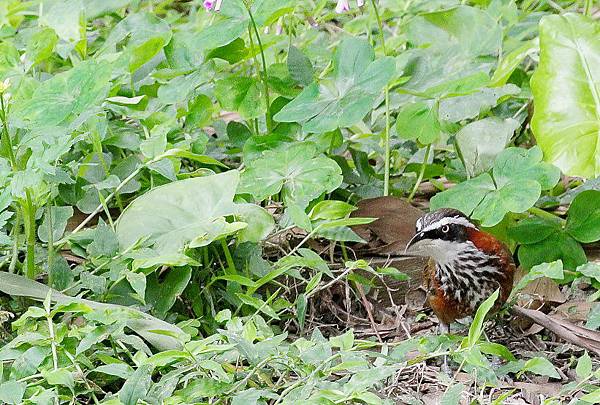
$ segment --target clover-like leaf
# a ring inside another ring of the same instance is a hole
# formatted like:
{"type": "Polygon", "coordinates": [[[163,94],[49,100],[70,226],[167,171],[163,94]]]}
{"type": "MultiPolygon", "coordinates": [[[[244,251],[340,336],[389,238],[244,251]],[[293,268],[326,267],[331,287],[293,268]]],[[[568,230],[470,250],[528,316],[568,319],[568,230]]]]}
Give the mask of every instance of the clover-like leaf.
{"type": "Polygon", "coordinates": [[[553,187],[558,181],[560,173],[557,168],[541,161],[542,157],[540,149],[536,147],[528,150],[520,148],[509,148],[500,153],[494,162],[493,179],[486,173],[462,183],[451,189],[436,195],[431,200],[432,209],[443,207],[456,208],[480,221],[482,226],[489,227],[499,224],[508,212],[521,213],[532,207],[540,197],[541,191],[553,187]]]}
{"type": "Polygon", "coordinates": [[[342,179],[341,170],[335,161],[317,154],[317,150],[314,144],[306,142],[293,144],[284,150],[266,151],[261,158],[251,161],[243,174],[239,192],[250,194],[260,200],[277,193],[281,191],[286,204],[296,204],[304,208],[313,199],[326,192],[331,192],[341,185],[342,179]]]}
{"type": "Polygon", "coordinates": [[[334,78],[314,83],[307,87],[293,100],[279,111],[273,118],[278,122],[301,122],[305,131],[310,132],[325,132],[353,125],[360,121],[371,109],[375,101],[385,86],[395,73],[395,64],[393,58],[387,57],[375,60],[374,50],[366,40],[355,38],[348,38],[341,42],[334,57],[334,78]]]}
{"type": "Polygon", "coordinates": [[[547,160],[555,164],[567,175],[586,177],[595,177],[600,175],[600,145],[597,141],[600,128],[600,99],[599,95],[600,83],[600,25],[590,17],[577,14],[545,16],[540,23],[540,63],[531,80],[532,91],[535,103],[535,111],[532,121],[532,131],[547,160]]]}
{"type": "Polygon", "coordinates": [[[566,226],[567,232],[576,239],[581,242],[586,243],[594,242],[600,239],[600,191],[594,190],[587,190],[577,195],[569,208],[569,214],[566,226]]]}
{"type": "MultiPolygon", "coordinates": [[[[118,221],[116,231],[121,250],[126,249],[142,239],[151,246],[156,257],[166,257],[180,253],[185,246],[196,247],[205,246],[218,239],[240,231],[253,221],[252,215],[246,215],[248,208],[243,205],[241,214],[247,222],[227,222],[224,217],[238,215],[238,206],[233,200],[239,180],[239,171],[230,171],[220,174],[177,181],[155,188],[133,201],[123,212],[118,221]]],[[[260,215],[260,231],[253,231],[253,235],[263,235],[271,229],[273,223],[265,224],[264,215],[260,215]]],[[[245,240],[256,240],[252,235],[248,235],[245,240]]],[[[259,206],[255,210],[262,210],[259,206]]]]}

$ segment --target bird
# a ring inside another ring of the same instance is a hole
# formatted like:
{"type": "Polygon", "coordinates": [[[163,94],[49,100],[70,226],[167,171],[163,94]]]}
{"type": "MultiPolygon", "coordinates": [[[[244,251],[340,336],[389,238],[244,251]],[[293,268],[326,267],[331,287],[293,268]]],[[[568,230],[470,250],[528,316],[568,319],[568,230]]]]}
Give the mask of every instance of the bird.
{"type": "Polygon", "coordinates": [[[512,289],[515,265],[511,252],[501,241],[491,234],[481,230],[468,216],[458,210],[450,208],[442,208],[425,214],[416,221],[416,232],[406,245],[405,254],[430,258],[423,275],[423,284],[427,293],[427,301],[439,321],[439,333],[448,333],[450,324],[457,320],[473,315],[482,302],[499,289],[499,297],[495,304],[496,309],[506,302],[512,289]]]}

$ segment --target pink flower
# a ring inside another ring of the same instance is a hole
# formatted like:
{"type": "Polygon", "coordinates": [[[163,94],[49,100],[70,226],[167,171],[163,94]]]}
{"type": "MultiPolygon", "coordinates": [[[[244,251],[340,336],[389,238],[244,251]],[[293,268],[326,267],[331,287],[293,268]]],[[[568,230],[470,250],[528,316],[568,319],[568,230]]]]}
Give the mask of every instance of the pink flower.
{"type": "Polygon", "coordinates": [[[336,13],[340,14],[350,10],[350,8],[348,0],[338,0],[337,3],[336,7],[335,9],[336,13]]]}
{"type": "Polygon", "coordinates": [[[213,5],[214,7],[214,11],[219,12],[221,8],[221,5],[223,0],[204,0],[203,5],[207,11],[213,10],[213,5]]]}

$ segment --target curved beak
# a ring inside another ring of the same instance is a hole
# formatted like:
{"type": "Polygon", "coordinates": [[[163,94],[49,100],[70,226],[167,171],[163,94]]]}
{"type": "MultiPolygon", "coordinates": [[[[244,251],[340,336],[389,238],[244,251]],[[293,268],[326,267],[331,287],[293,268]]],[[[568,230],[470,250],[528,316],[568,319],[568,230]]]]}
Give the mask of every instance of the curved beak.
{"type": "Polygon", "coordinates": [[[422,232],[418,232],[410,239],[406,246],[405,251],[404,253],[407,254],[407,253],[411,253],[411,248],[418,242],[423,239],[424,235],[422,232]]]}

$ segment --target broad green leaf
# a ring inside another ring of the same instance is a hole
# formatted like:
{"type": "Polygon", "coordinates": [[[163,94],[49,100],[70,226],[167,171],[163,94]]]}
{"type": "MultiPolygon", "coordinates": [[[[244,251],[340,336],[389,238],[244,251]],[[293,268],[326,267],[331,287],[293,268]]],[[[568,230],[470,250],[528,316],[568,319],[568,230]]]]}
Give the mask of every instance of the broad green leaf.
{"type": "Polygon", "coordinates": [[[85,10],[82,0],[66,0],[50,3],[51,5],[40,17],[40,22],[44,25],[48,26],[53,29],[60,38],[67,42],[78,42],[81,38],[81,32],[80,21],[81,15],[85,10]]]}
{"type": "Polygon", "coordinates": [[[402,108],[399,113],[396,120],[396,130],[399,136],[404,139],[417,140],[422,144],[429,144],[435,142],[439,138],[442,131],[438,118],[436,108],[424,102],[418,102],[409,104],[402,108]]]}
{"type": "Polygon", "coordinates": [[[585,326],[585,327],[593,330],[597,330],[600,326],[600,304],[598,303],[594,303],[592,307],[587,316],[587,320],[585,326]]]}
{"type": "Polygon", "coordinates": [[[588,190],[577,195],[570,205],[568,213],[569,213],[566,226],[566,231],[577,240],[583,243],[589,243],[594,242],[600,239],[600,191],[592,190],[588,190]]]}
{"type": "Polygon", "coordinates": [[[491,169],[496,158],[504,149],[509,142],[519,124],[515,119],[508,119],[504,120],[495,118],[488,118],[470,123],[463,127],[456,135],[456,139],[465,164],[465,168],[469,176],[473,177],[491,169]]]}
{"type": "Polygon", "coordinates": [[[493,170],[493,181],[487,172],[434,196],[431,200],[431,209],[445,207],[456,208],[480,221],[482,226],[489,227],[496,225],[501,222],[505,215],[510,212],[521,213],[532,207],[540,197],[541,191],[552,188],[559,181],[560,173],[557,168],[541,161],[543,153],[536,147],[528,150],[514,147],[502,151],[495,160],[493,170]]]}
{"type": "Polygon", "coordinates": [[[316,82],[305,88],[302,93],[279,111],[273,118],[278,122],[300,122],[306,132],[316,133],[329,131],[354,125],[360,121],[372,108],[375,101],[382,90],[395,73],[395,65],[392,58],[386,57],[375,60],[374,50],[366,40],[355,38],[347,38],[340,43],[334,57],[334,78],[316,82]]]}
{"type": "Polygon", "coordinates": [[[531,372],[535,374],[542,375],[554,378],[560,379],[560,376],[556,370],[553,364],[547,359],[543,357],[536,357],[529,360],[523,365],[522,372],[531,372]]]}
{"type": "Polygon", "coordinates": [[[12,404],[21,404],[27,387],[27,383],[14,381],[7,381],[0,384],[0,399],[3,403],[12,404]]]}
{"type": "Polygon", "coordinates": [[[264,199],[281,191],[286,204],[296,204],[302,208],[306,207],[309,202],[326,192],[330,192],[339,187],[342,181],[341,170],[335,161],[317,154],[316,147],[311,143],[296,143],[282,151],[264,152],[263,157],[248,163],[248,167],[243,173],[240,188],[237,192],[251,194],[258,200],[264,199]]]}
{"type": "Polygon", "coordinates": [[[531,244],[540,242],[561,229],[561,225],[559,220],[553,221],[535,216],[533,216],[522,220],[508,228],[508,235],[517,242],[523,244],[531,244]]]}
{"type": "Polygon", "coordinates": [[[23,100],[15,105],[11,115],[17,118],[21,123],[29,128],[33,127],[46,128],[61,125],[65,125],[74,120],[77,116],[98,105],[104,100],[108,91],[111,72],[110,64],[103,62],[98,62],[92,60],[82,62],[66,72],[57,74],[50,79],[40,84],[33,94],[31,99],[23,100]]]}
{"type": "Polygon", "coordinates": [[[51,57],[53,51],[55,46],[58,41],[58,37],[53,29],[49,28],[43,28],[33,34],[29,39],[27,43],[26,55],[32,65],[35,65],[51,57]]]}
{"type": "MultiPolygon", "coordinates": [[[[300,294],[296,299],[296,316],[301,330],[305,329],[304,328],[305,319],[307,306],[307,300],[305,294],[300,294]]],[[[321,274],[323,273],[318,273],[321,274]]]]}
{"type": "Polygon", "coordinates": [[[533,244],[529,244],[520,246],[518,252],[519,261],[522,266],[527,269],[538,264],[558,260],[562,260],[565,267],[570,270],[574,270],[579,266],[585,263],[587,260],[585,252],[580,244],[563,230],[552,234],[548,237],[540,242],[533,244]]]}
{"type": "MultiPolygon", "coordinates": [[[[234,233],[246,227],[246,223],[239,222],[227,223],[225,217],[238,213],[238,207],[233,201],[240,175],[236,170],[205,177],[200,177],[177,181],[155,188],[133,201],[123,212],[117,223],[116,231],[120,247],[123,251],[143,238],[152,246],[156,256],[178,254],[185,246],[196,247],[206,246],[215,240],[234,233]]],[[[253,219],[247,218],[249,222],[253,219]]]]}
{"type": "Polygon", "coordinates": [[[600,25],[589,17],[578,14],[568,14],[547,16],[540,21],[540,62],[532,78],[531,83],[535,106],[535,111],[532,121],[532,130],[538,144],[544,152],[545,159],[559,167],[566,175],[592,178],[600,175],[600,147],[597,141],[600,128],[600,43],[600,25]]]}

